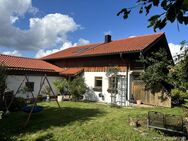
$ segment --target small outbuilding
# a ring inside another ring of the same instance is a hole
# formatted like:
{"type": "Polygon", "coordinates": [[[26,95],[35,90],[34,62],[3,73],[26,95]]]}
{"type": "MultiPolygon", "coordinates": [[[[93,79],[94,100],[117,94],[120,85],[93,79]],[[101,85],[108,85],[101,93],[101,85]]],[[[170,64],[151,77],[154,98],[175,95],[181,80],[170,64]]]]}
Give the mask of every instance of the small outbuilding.
{"type": "MultiPolygon", "coordinates": [[[[52,88],[57,95],[57,91],[55,88],[53,84],[54,80],[60,79],[62,77],[61,73],[63,70],[63,69],[47,62],[42,60],[29,58],[4,55],[0,54],[0,63],[4,65],[6,69],[7,77],[6,83],[7,85],[7,91],[13,91],[15,94],[18,89],[23,80],[24,81],[22,87],[16,96],[26,98],[32,98],[32,96],[30,93],[24,92],[26,93],[23,92],[25,84],[26,85],[27,85],[26,81],[29,81],[33,88],[32,93],[33,91],[34,96],[36,96],[40,88],[41,79],[46,75],[49,81],[52,88]],[[24,79],[27,78],[28,80],[24,79]]],[[[44,87],[49,85],[45,84],[44,84],[43,88],[46,88],[44,87]]]]}

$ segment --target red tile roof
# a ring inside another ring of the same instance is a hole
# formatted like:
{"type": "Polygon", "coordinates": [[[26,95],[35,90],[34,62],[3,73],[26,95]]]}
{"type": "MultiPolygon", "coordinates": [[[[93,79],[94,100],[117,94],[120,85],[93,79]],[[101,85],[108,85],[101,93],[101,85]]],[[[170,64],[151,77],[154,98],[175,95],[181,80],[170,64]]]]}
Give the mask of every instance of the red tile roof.
{"type": "Polygon", "coordinates": [[[6,55],[4,55],[0,54],[0,63],[2,63],[10,70],[20,70],[31,71],[48,72],[61,72],[63,69],[54,65],[51,64],[42,60],[29,58],[19,57],[12,56],[6,55]]]}
{"type": "Polygon", "coordinates": [[[80,73],[85,69],[81,68],[68,68],[66,69],[65,69],[61,72],[59,73],[62,75],[76,75],[80,73]]]}
{"type": "Polygon", "coordinates": [[[105,55],[112,54],[122,53],[131,52],[142,51],[164,35],[164,33],[155,33],[157,34],[152,34],[140,36],[132,37],[119,40],[115,40],[108,43],[99,43],[86,45],[82,46],[72,47],[44,57],[40,59],[46,60],[55,59],[65,58],[69,58],[85,56],[105,55]]]}

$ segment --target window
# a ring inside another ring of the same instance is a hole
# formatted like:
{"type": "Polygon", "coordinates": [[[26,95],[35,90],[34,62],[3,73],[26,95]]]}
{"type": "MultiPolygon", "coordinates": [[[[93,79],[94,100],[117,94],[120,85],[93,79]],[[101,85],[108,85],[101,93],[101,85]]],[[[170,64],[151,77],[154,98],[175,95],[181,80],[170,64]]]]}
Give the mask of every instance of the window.
{"type": "Polygon", "coordinates": [[[26,86],[28,92],[33,92],[34,90],[34,82],[25,82],[25,86],[26,86]]]}
{"type": "Polygon", "coordinates": [[[102,77],[95,77],[95,84],[94,91],[97,91],[102,92],[102,77]]]}

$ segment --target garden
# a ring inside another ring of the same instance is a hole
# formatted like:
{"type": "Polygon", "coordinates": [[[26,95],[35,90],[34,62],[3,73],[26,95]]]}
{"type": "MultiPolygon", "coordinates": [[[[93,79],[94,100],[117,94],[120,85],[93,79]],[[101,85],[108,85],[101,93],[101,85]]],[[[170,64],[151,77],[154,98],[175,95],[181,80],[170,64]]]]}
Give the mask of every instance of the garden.
{"type": "Polygon", "coordinates": [[[148,141],[153,140],[176,140],[176,137],[170,137],[159,131],[152,129],[148,129],[146,124],[148,111],[153,111],[165,113],[182,116],[186,114],[180,107],[168,108],[162,108],[158,107],[150,108],[138,108],[130,107],[124,108],[112,107],[109,105],[99,103],[87,102],[74,102],[68,101],[60,102],[61,109],[58,107],[55,101],[49,102],[41,102],[37,104],[44,107],[44,111],[36,114],[32,114],[30,121],[26,127],[22,127],[28,115],[25,113],[20,111],[18,112],[12,112],[9,116],[4,118],[0,120],[0,140],[65,140],[105,140],[124,140],[129,141],[144,140],[148,141]],[[137,127],[131,125],[130,119],[139,119],[141,122],[141,126],[137,128],[137,127]]]}

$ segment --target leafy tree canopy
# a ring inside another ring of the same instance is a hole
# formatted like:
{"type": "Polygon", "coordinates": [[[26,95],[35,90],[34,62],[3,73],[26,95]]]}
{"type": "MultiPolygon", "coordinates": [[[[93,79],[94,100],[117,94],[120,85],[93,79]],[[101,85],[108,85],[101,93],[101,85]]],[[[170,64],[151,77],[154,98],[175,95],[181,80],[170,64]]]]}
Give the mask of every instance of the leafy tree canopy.
{"type": "Polygon", "coordinates": [[[119,15],[123,15],[123,18],[126,19],[130,16],[129,15],[134,8],[137,8],[140,15],[141,14],[145,13],[147,16],[152,8],[153,7],[157,7],[164,10],[163,11],[163,12],[156,14],[153,15],[148,19],[149,23],[148,27],[153,27],[153,28],[156,33],[156,29],[163,29],[167,24],[169,22],[173,23],[173,22],[177,21],[178,24],[182,24],[187,25],[188,23],[188,0],[137,0],[136,4],[137,5],[132,7],[126,8],[124,8],[116,14],[119,16],[119,15]]]}
{"type": "Polygon", "coordinates": [[[141,56],[141,62],[143,62],[144,63],[146,67],[144,72],[140,76],[143,81],[144,81],[146,85],[146,89],[151,91],[153,93],[161,91],[165,91],[169,93],[173,86],[171,84],[169,80],[168,74],[169,76],[169,71],[168,67],[172,64],[172,61],[168,59],[167,54],[167,53],[164,49],[160,49],[158,52],[154,52],[152,53],[148,56],[147,57],[141,56]]]}
{"type": "Polygon", "coordinates": [[[154,52],[146,56],[141,56],[141,60],[145,65],[145,71],[141,74],[141,78],[145,83],[146,89],[151,91],[153,93],[162,91],[172,96],[172,101],[176,103],[176,104],[185,101],[183,100],[188,98],[188,46],[186,41],[184,41],[179,44],[182,46],[182,51],[179,58],[178,62],[174,65],[172,65],[172,61],[168,59],[166,51],[163,49],[158,50],[160,51],[154,52]]]}

